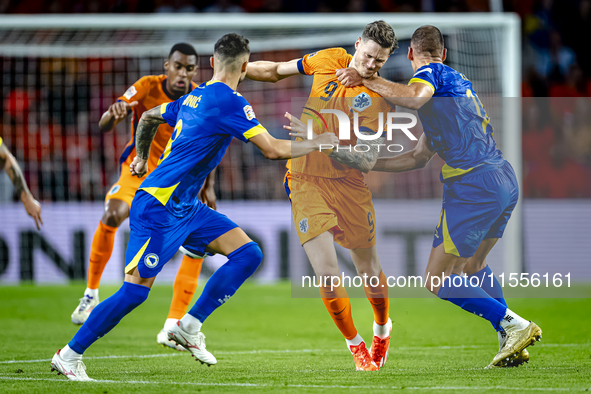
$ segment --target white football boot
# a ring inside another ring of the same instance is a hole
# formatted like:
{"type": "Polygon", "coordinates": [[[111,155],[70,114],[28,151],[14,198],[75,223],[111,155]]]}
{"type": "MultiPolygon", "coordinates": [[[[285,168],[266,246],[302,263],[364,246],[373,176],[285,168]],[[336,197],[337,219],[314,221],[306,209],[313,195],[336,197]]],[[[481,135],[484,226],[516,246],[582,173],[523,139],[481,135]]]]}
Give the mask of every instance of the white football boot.
{"type": "Polygon", "coordinates": [[[98,297],[91,297],[87,295],[79,299],[80,302],[78,306],[74,311],[71,316],[72,323],[76,325],[81,325],[85,323],[89,316],[92,310],[97,306],[99,302],[98,297]]]}
{"type": "Polygon", "coordinates": [[[163,347],[166,347],[180,351],[185,351],[188,349],[186,349],[182,346],[178,345],[173,341],[168,339],[168,332],[166,329],[162,329],[157,335],[157,343],[163,347]]]}
{"type": "Polygon", "coordinates": [[[61,348],[56,353],[53,357],[51,363],[51,371],[57,371],[59,375],[64,375],[69,379],[75,381],[94,381],[94,379],[89,378],[86,372],[86,367],[81,359],[74,361],[67,361],[63,359],[60,355],[61,348]]]}
{"type": "Polygon", "coordinates": [[[201,332],[195,335],[192,335],[183,330],[180,326],[179,321],[177,324],[170,329],[167,334],[168,335],[168,339],[183,347],[191,352],[192,356],[203,364],[207,364],[209,366],[217,364],[217,360],[210,352],[206,350],[205,339],[205,335],[201,332]]]}

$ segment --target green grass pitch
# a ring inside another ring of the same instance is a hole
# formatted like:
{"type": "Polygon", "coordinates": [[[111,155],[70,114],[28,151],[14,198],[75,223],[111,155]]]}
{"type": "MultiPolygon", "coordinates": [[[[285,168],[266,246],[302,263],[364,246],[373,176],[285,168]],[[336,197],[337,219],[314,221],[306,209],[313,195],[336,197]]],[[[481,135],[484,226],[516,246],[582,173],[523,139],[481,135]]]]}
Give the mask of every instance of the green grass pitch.
{"type": "MultiPolygon", "coordinates": [[[[543,341],[530,348],[531,362],[519,368],[484,370],[497,350],[497,335],[488,322],[462,311],[450,303],[433,298],[417,299],[390,299],[390,311],[394,324],[388,363],[378,372],[356,372],[343,340],[319,299],[291,299],[289,284],[259,285],[249,283],[207,320],[203,328],[208,348],[218,359],[218,365],[207,367],[196,362],[185,352],[179,352],[156,346],[155,338],[165,319],[172,291],[170,286],[155,286],[148,300],[87,351],[85,359],[89,376],[100,381],[91,383],[74,382],[50,372],[50,359],[56,350],[68,342],[78,328],[70,323],[70,315],[85,285],[0,287],[0,393],[35,392],[84,393],[221,392],[285,392],[390,392],[394,390],[407,390],[414,393],[523,392],[549,391],[554,392],[587,391],[591,390],[591,299],[508,299],[511,309],[539,324],[543,330],[543,341]]],[[[352,304],[356,326],[367,342],[371,341],[372,311],[366,299],[353,299],[352,304]]],[[[118,287],[106,286],[101,289],[101,300],[113,293],[118,287]]]]}

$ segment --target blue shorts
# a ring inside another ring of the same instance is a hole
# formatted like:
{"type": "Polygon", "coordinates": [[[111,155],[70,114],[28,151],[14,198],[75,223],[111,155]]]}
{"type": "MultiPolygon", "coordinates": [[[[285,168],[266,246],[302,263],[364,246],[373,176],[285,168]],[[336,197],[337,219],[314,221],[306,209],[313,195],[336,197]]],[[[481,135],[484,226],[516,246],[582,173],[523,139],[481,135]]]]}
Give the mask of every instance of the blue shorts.
{"type": "Polygon", "coordinates": [[[518,200],[519,190],[517,179],[512,167],[507,161],[491,170],[489,165],[485,168],[477,169],[475,173],[469,173],[451,182],[444,184],[442,211],[435,232],[433,248],[443,243],[445,252],[462,257],[470,257],[474,255],[483,239],[492,238],[501,238],[513,210],[518,200]]]}
{"type": "Polygon", "coordinates": [[[150,278],[156,276],[167,262],[171,259],[181,246],[193,255],[204,256],[206,248],[212,241],[238,226],[226,216],[210,208],[203,203],[199,203],[189,214],[182,218],[172,215],[157,199],[145,192],[138,191],[131,206],[129,218],[131,231],[126,253],[126,259],[125,274],[137,267],[142,278],[150,278]]]}

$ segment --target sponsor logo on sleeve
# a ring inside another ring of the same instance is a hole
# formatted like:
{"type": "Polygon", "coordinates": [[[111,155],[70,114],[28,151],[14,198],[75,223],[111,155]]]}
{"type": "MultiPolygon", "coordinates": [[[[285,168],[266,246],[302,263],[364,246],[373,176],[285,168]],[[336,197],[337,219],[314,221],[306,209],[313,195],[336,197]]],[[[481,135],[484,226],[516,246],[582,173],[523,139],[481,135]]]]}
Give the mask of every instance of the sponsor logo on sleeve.
{"type": "Polygon", "coordinates": [[[246,105],[243,109],[246,117],[248,120],[252,120],[255,118],[255,114],[252,107],[250,105],[246,105]]]}
{"type": "Polygon", "coordinates": [[[130,99],[137,94],[137,90],[136,90],[135,86],[131,86],[125,93],[123,96],[124,97],[129,100],[130,99]]]}

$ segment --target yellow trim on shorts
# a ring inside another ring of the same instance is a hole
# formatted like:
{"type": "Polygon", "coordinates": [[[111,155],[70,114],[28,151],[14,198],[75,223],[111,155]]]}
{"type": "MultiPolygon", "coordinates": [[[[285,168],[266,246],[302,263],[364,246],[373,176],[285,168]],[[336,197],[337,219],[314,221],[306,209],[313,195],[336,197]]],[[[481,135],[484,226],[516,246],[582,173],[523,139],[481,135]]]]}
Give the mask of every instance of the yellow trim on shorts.
{"type": "Polygon", "coordinates": [[[141,257],[145,251],[151,239],[150,237],[134,257],[130,263],[125,267],[125,273],[127,274],[132,270],[137,267],[138,264],[141,257]]]}
{"type": "Polygon", "coordinates": [[[409,85],[413,83],[421,83],[429,86],[433,91],[433,93],[435,93],[435,89],[433,85],[429,82],[419,78],[411,78],[408,84],[409,85]]]}
{"type": "Polygon", "coordinates": [[[137,189],[145,191],[154,197],[160,202],[164,205],[166,205],[171,196],[180,182],[175,185],[166,188],[150,187],[141,188],[137,189]]]}
{"type": "Polygon", "coordinates": [[[454,168],[446,164],[442,167],[441,174],[442,172],[442,177],[443,179],[447,179],[458,176],[468,173],[474,169],[474,167],[466,169],[454,168]]]}
{"type": "Polygon", "coordinates": [[[449,232],[446,219],[446,213],[444,209],[443,218],[443,240],[444,248],[445,252],[460,257],[460,255],[449,233],[449,232]]]}
{"type": "Polygon", "coordinates": [[[255,126],[243,133],[243,136],[247,139],[249,139],[257,135],[264,133],[268,132],[267,131],[263,126],[259,124],[260,125],[255,126]]]}

